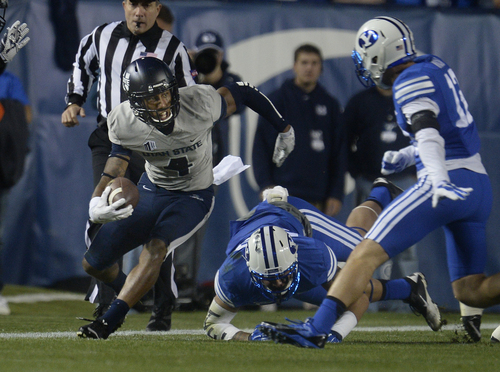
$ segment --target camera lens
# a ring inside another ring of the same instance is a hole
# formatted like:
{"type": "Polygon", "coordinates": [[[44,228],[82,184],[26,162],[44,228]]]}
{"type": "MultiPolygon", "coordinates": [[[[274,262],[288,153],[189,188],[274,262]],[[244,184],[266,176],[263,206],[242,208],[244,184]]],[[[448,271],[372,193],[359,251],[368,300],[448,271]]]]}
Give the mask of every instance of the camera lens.
{"type": "Polygon", "coordinates": [[[217,51],[209,49],[202,51],[196,55],[194,61],[196,69],[198,72],[206,75],[214,71],[217,63],[217,51]]]}

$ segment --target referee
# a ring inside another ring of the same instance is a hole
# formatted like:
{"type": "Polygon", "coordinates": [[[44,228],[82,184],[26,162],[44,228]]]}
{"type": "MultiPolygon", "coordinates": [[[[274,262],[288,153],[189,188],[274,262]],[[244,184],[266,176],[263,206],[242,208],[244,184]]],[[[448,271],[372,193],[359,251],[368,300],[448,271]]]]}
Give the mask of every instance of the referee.
{"type": "MultiPolygon", "coordinates": [[[[99,26],[81,40],[74,64],[73,72],[68,81],[66,100],[67,106],[61,117],[62,124],[69,128],[79,124],[77,116],[85,117],[85,111],[82,107],[94,82],[98,81],[98,97],[97,106],[99,114],[97,118],[97,127],[87,141],[92,153],[93,178],[94,186],[99,182],[107,159],[111,151],[111,143],[108,138],[107,115],[116,106],[128,98],[121,88],[121,77],[124,70],[131,62],[143,56],[153,56],[163,60],[174,73],[180,87],[195,84],[191,71],[191,63],[184,44],[168,31],[163,30],[157,25],[156,20],[162,6],[158,0],[123,0],[125,21],[117,21],[99,26]]],[[[155,287],[155,301],[152,315],[147,327],[148,331],[168,331],[171,325],[171,314],[176,300],[172,291],[176,284],[171,280],[172,260],[171,254],[164,263],[155,287]]],[[[104,313],[115,296],[115,292],[100,282],[92,282],[86,299],[99,303],[94,314],[97,318],[104,313]]],[[[130,162],[127,176],[136,184],[144,170],[144,160],[134,153],[130,162]]]]}

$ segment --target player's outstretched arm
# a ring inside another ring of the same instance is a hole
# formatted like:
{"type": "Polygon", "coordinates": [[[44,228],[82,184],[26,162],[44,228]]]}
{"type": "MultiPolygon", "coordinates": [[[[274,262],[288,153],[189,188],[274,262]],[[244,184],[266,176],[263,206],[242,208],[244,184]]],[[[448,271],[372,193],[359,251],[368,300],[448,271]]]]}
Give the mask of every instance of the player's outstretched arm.
{"type": "Polygon", "coordinates": [[[278,168],[282,165],[288,155],[293,151],[295,144],[295,136],[293,128],[287,123],[268,98],[256,88],[248,83],[242,82],[236,82],[217,90],[226,101],[227,105],[227,115],[231,115],[242,104],[248,107],[260,115],[270,123],[279,133],[276,141],[272,160],[278,168]]]}

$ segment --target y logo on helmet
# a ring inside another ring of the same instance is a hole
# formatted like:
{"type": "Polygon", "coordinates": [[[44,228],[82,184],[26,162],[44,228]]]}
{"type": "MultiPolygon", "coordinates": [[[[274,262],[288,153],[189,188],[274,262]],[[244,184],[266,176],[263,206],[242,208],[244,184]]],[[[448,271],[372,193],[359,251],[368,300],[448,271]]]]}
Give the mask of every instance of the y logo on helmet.
{"type": "Polygon", "coordinates": [[[377,33],[375,31],[371,30],[367,30],[361,34],[358,41],[359,45],[362,49],[366,49],[370,47],[375,44],[379,37],[377,33]]]}

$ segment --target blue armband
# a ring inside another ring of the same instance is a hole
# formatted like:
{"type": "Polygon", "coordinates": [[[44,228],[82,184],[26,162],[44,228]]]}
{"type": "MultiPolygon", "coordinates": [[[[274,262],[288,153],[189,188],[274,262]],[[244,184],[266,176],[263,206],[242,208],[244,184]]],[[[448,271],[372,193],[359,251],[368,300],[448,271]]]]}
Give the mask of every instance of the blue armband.
{"type": "Polygon", "coordinates": [[[269,99],[255,87],[245,82],[236,82],[229,85],[225,86],[231,93],[237,106],[243,104],[251,109],[260,115],[270,123],[271,123],[278,132],[283,132],[288,125],[269,99]]]}

